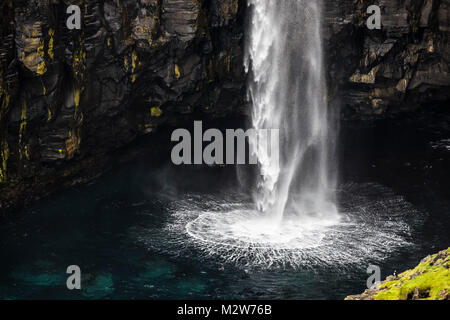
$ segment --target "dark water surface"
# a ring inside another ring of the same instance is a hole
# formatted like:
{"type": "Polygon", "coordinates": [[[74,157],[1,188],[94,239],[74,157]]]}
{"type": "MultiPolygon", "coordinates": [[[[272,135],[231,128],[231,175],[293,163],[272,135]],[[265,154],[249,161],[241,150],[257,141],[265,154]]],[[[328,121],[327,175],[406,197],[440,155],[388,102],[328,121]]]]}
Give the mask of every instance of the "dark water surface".
{"type": "MultiPolygon", "coordinates": [[[[407,211],[403,213],[405,224],[411,225],[410,231],[404,238],[409,244],[392,249],[380,246],[376,251],[385,255],[367,253],[367,258],[351,265],[315,265],[311,267],[254,269],[222,261],[218,256],[210,256],[188,244],[189,238],[182,230],[170,227],[174,211],[183,206],[195,206],[212,211],[219,201],[237,202],[249,197],[237,188],[233,169],[192,168],[185,170],[168,167],[153,168],[144,160],[125,165],[90,184],[76,187],[56,194],[4,220],[0,226],[0,299],[193,299],[197,298],[220,299],[266,298],[271,299],[343,299],[346,295],[359,293],[365,289],[368,264],[380,265],[383,278],[394,272],[415,266],[424,256],[450,246],[450,131],[450,118],[433,112],[425,117],[416,116],[412,119],[379,122],[364,128],[348,127],[342,129],[341,164],[341,185],[345,188],[357,188],[361,185],[374,184],[388,189],[413,207],[415,212],[412,219],[407,211]],[[69,291],[66,287],[66,268],[70,265],[79,265],[82,271],[82,290],[69,291]]],[[[375,203],[378,195],[376,187],[372,194],[375,203]]],[[[379,202],[389,210],[389,203],[379,202]]],[[[328,254],[326,250],[322,258],[325,262],[328,254]]]]}

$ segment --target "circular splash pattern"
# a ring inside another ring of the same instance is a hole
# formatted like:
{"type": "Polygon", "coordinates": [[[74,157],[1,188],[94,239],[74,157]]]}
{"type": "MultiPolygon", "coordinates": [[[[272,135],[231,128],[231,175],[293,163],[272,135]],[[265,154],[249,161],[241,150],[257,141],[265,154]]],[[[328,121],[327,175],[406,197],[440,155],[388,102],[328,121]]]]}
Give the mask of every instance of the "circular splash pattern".
{"type": "Polygon", "coordinates": [[[198,195],[191,195],[175,203],[163,228],[144,228],[139,238],[152,248],[175,256],[194,257],[206,263],[234,264],[239,267],[264,269],[279,268],[314,268],[318,266],[344,269],[358,264],[366,266],[373,261],[383,260],[397,250],[409,246],[414,226],[422,220],[423,216],[401,197],[397,196],[388,189],[376,184],[367,183],[346,185],[338,191],[340,219],[328,221],[311,219],[306,220],[290,218],[281,223],[262,217],[260,212],[252,210],[251,205],[241,199],[231,196],[220,199],[198,195]]]}
{"type": "Polygon", "coordinates": [[[333,222],[324,222],[312,220],[286,219],[280,222],[263,216],[260,211],[240,209],[227,212],[216,213],[212,212],[202,213],[198,218],[186,225],[186,231],[192,237],[200,241],[208,243],[212,243],[226,247],[245,248],[249,251],[253,250],[276,249],[287,249],[287,250],[312,248],[320,245],[327,226],[333,222]]]}

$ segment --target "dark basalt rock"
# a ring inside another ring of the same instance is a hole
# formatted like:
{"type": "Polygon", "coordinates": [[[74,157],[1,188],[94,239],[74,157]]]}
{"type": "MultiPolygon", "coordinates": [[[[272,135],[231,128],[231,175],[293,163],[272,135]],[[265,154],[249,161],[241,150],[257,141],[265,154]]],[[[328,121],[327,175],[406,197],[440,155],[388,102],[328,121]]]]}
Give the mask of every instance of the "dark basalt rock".
{"type": "MultiPolygon", "coordinates": [[[[60,187],[88,180],[107,169],[111,158],[120,154],[120,149],[143,135],[152,134],[160,128],[179,125],[188,120],[214,118],[247,114],[245,95],[245,73],[242,65],[246,0],[51,0],[3,0],[0,4],[0,138],[0,212],[45,195],[60,187]],[[66,27],[66,7],[75,3],[82,8],[82,29],[69,31],[66,27]]],[[[366,7],[376,1],[346,0],[325,0],[325,32],[329,92],[328,99],[331,105],[340,108],[345,119],[369,119],[403,111],[413,110],[426,103],[449,100],[450,90],[449,58],[450,4],[449,0],[424,0],[408,1],[380,0],[384,28],[380,31],[366,29],[366,7]]]]}
{"type": "Polygon", "coordinates": [[[22,204],[62,186],[84,181],[107,169],[108,155],[143,135],[156,131],[161,125],[178,125],[185,119],[197,117],[215,118],[242,112],[245,108],[245,77],[242,66],[244,2],[237,0],[140,0],[80,1],[4,0],[0,5],[0,33],[2,37],[0,51],[0,213],[17,204],[22,204]],[[69,31],[66,27],[66,7],[71,4],[78,4],[82,10],[82,29],[69,31]]]}
{"type": "Polygon", "coordinates": [[[368,1],[326,1],[326,12],[327,26],[326,30],[329,79],[330,101],[341,106],[344,119],[370,119],[383,117],[389,114],[415,110],[419,107],[450,100],[450,49],[449,36],[450,0],[416,0],[396,1],[392,0],[368,1]],[[370,4],[380,5],[382,16],[382,30],[369,30],[366,26],[367,17],[366,10],[370,4]]]}

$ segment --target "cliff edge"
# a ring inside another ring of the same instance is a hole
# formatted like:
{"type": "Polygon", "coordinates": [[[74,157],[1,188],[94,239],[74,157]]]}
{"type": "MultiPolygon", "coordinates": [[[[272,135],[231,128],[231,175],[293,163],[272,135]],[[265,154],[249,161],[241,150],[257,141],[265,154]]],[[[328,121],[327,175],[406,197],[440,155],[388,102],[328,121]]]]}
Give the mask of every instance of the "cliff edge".
{"type": "Polygon", "coordinates": [[[415,268],[411,269],[397,275],[392,275],[388,277],[379,285],[378,289],[368,289],[361,294],[348,296],[345,300],[450,300],[450,247],[436,254],[428,256],[421,261],[415,268]]]}

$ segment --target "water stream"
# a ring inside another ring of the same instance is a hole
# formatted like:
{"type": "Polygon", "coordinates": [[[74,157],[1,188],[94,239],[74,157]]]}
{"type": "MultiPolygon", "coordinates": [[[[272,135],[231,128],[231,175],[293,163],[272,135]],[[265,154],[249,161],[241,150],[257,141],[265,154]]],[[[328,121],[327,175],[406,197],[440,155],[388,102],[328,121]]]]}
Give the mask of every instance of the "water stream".
{"type": "Polygon", "coordinates": [[[246,69],[250,74],[248,93],[253,106],[252,119],[253,127],[258,130],[275,128],[280,130],[280,162],[271,161],[257,146],[253,146],[260,164],[260,176],[258,189],[255,193],[255,202],[258,209],[280,221],[287,215],[295,215],[300,219],[306,217],[333,220],[338,219],[334,194],[336,187],[336,168],[333,164],[337,120],[329,115],[327,103],[327,91],[325,83],[321,26],[322,20],[321,1],[295,0],[278,1],[274,0],[251,0],[250,4],[251,10],[245,64],[246,69]]]}

